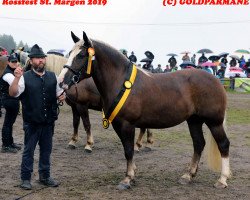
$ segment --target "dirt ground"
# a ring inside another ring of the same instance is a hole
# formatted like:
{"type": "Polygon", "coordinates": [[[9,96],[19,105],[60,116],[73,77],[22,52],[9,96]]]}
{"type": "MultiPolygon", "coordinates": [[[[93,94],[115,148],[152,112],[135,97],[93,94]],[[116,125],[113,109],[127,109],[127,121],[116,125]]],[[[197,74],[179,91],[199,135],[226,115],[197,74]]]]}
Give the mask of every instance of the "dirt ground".
{"type": "MultiPolygon", "coordinates": [[[[185,170],[191,158],[193,150],[191,140],[186,123],[180,125],[172,128],[160,130],[154,130],[154,138],[155,142],[151,151],[142,150],[134,156],[138,170],[137,170],[135,183],[132,188],[126,191],[120,191],[115,188],[124,177],[126,168],[126,162],[121,143],[113,129],[104,130],[101,125],[101,113],[90,110],[90,116],[92,124],[92,132],[94,136],[95,146],[91,154],[84,152],[84,144],[86,140],[86,136],[82,126],[80,126],[80,135],[78,146],[75,150],[66,148],[72,133],[72,115],[68,106],[61,107],[61,112],[55,128],[54,143],[52,158],[52,176],[62,183],[58,188],[48,188],[41,185],[37,182],[38,176],[37,168],[38,162],[38,147],[35,154],[34,175],[32,179],[33,191],[24,191],[19,188],[20,180],[20,166],[22,151],[15,154],[0,153],[0,199],[6,200],[13,199],[30,199],[34,200],[45,199],[75,200],[82,199],[132,199],[136,200],[157,199],[173,199],[184,200],[188,199],[197,200],[218,199],[245,200],[250,199],[250,94],[238,94],[230,93],[228,96],[228,117],[227,130],[231,145],[230,153],[231,165],[233,176],[228,182],[228,187],[225,189],[215,189],[213,186],[220,174],[212,172],[207,168],[204,154],[200,163],[198,173],[192,184],[186,185],[179,185],[178,180],[185,170]],[[235,118],[237,112],[242,114],[249,119],[237,122],[235,118]]],[[[22,117],[19,115],[14,127],[14,138],[16,143],[23,143],[22,117]]],[[[3,120],[3,116],[0,120],[1,127],[3,120]]],[[[209,131],[204,128],[205,135],[209,131]]]]}

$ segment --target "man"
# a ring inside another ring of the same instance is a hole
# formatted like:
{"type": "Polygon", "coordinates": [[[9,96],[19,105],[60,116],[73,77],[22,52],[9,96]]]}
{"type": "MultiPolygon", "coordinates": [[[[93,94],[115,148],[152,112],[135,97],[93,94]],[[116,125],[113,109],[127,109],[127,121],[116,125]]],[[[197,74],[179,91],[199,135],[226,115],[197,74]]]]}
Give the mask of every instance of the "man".
{"type": "Polygon", "coordinates": [[[18,62],[17,58],[15,54],[13,54],[9,56],[6,69],[4,71],[0,79],[0,85],[1,89],[2,101],[3,106],[6,110],[5,117],[2,129],[2,147],[1,152],[6,153],[17,153],[18,150],[21,150],[21,146],[18,145],[14,143],[13,136],[13,124],[15,123],[19,110],[19,102],[18,98],[13,97],[9,95],[9,87],[14,79],[14,71],[18,66],[18,62]]]}
{"type": "Polygon", "coordinates": [[[196,54],[193,54],[192,58],[191,56],[191,61],[195,66],[196,64],[196,54]]]}
{"type": "Polygon", "coordinates": [[[23,118],[23,128],[25,133],[24,144],[24,148],[21,166],[21,188],[28,190],[32,189],[31,181],[31,175],[33,171],[34,153],[37,143],[40,145],[39,167],[39,182],[50,187],[56,187],[60,184],[50,177],[50,157],[52,149],[52,139],[54,132],[54,122],[57,118],[57,98],[62,102],[66,97],[62,95],[62,91],[58,85],[56,77],[54,73],[45,70],[46,56],[41,48],[36,43],[31,49],[31,51],[29,55],[32,69],[24,73],[21,67],[17,67],[14,72],[15,77],[10,87],[9,92],[11,96],[20,96],[22,104],[23,118]]]}
{"type": "Polygon", "coordinates": [[[202,53],[202,55],[198,60],[198,65],[200,65],[200,66],[204,63],[208,61],[207,56],[206,58],[205,53],[202,53]]]}
{"type": "Polygon", "coordinates": [[[163,71],[161,67],[161,64],[158,64],[158,67],[155,69],[155,73],[163,73],[163,71]]]}
{"type": "Polygon", "coordinates": [[[133,51],[132,51],[130,56],[128,57],[130,61],[131,62],[135,64],[137,61],[137,57],[135,56],[133,51]]]}
{"type": "Polygon", "coordinates": [[[177,63],[177,62],[174,56],[173,56],[169,58],[168,63],[169,63],[171,68],[175,67],[177,63]]]}

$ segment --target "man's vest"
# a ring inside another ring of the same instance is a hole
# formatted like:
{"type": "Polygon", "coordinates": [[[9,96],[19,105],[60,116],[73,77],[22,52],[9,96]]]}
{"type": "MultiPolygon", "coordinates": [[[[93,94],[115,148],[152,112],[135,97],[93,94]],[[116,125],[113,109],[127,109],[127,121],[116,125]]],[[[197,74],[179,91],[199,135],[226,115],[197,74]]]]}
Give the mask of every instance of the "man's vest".
{"type": "Polygon", "coordinates": [[[23,93],[20,96],[22,103],[23,118],[24,122],[39,124],[44,124],[53,123],[57,118],[57,103],[56,92],[57,80],[55,74],[52,72],[45,71],[45,74],[41,77],[32,70],[30,70],[24,73],[25,89],[23,93]]]}

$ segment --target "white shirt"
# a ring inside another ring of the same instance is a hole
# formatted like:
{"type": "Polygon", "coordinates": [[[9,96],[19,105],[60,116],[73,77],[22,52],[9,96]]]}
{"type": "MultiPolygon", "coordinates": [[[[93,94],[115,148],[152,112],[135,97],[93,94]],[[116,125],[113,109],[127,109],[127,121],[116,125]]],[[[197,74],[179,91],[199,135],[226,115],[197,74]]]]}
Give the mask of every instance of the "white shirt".
{"type": "MultiPolygon", "coordinates": [[[[18,84],[18,92],[16,96],[14,97],[17,97],[21,95],[24,91],[25,89],[25,85],[24,78],[25,77],[21,76],[19,81],[18,84]]],[[[14,80],[15,76],[13,74],[9,73],[8,73],[3,76],[3,80],[7,82],[10,86],[14,80]]],[[[63,89],[61,88],[60,87],[58,82],[58,78],[56,76],[57,80],[56,93],[57,97],[61,95],[63,93],[63,89]]]]}

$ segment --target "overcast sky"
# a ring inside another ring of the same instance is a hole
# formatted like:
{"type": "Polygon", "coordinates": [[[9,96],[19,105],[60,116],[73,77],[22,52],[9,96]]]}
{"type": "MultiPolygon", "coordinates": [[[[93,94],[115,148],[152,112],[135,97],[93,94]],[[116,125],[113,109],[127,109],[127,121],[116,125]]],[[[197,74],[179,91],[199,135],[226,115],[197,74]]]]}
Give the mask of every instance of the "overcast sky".
{"type": "Polygon", "coordinates": [[[104,6],[57,6],[53,5],[49,6],[43,6],[39,5],[31,6],[3,6],[0,0],[0,34],[11,34],[18,43],[21,40],[31,46],[36,43],[42,47],[45,51],[55,48],[61,48],[69,51],[74,44],[70,36],[70,30],[81,38],[83,29],[90,38],[101,40],[113,46],[118,49],[123,48],[127,49],[129,53],[133,50],[139,61],[145,57],[144,53],[147,49],[151,51],[155,54],[155,59],[153,63],[155,67],[159,63],[165,66],[168,60],[167,53],[174,53],[178,54],[186,50],[196,53],[200,48],[209,48],[216,53],[227,51],[231,53],[238,49],[250,49],[250,6],[170,6],[164,7],[161,0],[106,0],[109,2],[104,6]]]}

